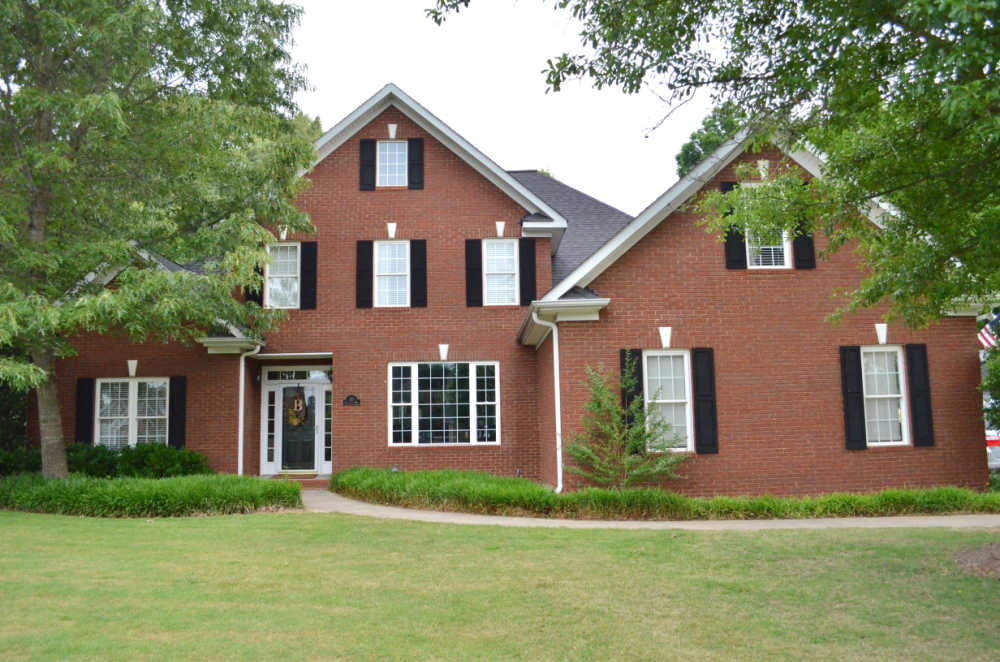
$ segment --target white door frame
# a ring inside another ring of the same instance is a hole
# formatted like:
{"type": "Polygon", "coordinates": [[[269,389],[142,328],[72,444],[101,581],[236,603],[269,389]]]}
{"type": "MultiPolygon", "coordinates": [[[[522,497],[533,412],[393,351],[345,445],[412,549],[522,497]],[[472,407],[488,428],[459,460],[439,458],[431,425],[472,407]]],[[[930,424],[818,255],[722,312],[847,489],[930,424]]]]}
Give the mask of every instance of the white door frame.
{"type": "Polygon", "coordinates": [[[260,475],[274,475],[282,473],[313,473],[328,474],[332,472],[332,461],[325,460],[326,427],[326,397],[332,398],[331,369],[329,365],[305,365],[283,366],[265,366],[261,368],[260,439],[260,475]],[[282,390],[290,386],[304,387],[308,398],[310,394],[315,396],[314,426],[314,465],[312,469],[282,470],[282,390]],[[273,393],[274,417],[274,432],[269,434],[269,395],[273,393]],[[268,461],[268,442],[272,444],[272,459],[268,461]],[[286,378],[271,378],[270,374],[279,372],[286,378]],[[305,372],[304,378],[295,379],[295,372],[305,372]]]}

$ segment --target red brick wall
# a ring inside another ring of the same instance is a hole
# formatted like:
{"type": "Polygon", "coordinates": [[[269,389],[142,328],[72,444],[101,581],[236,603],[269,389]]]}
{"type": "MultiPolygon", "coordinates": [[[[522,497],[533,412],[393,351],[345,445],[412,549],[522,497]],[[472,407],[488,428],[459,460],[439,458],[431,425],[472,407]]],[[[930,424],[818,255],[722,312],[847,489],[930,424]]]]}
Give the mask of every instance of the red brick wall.
{"type": "MultiPolygon", "coordinates": [[[[894,324],[889,328],[888,344],[927,343],[936,444],[933,448],[895,447],[845,451],[839,345],[877,345],[874,327],[882,311],[868,310],[847,317],[836,327],[824,319],[837,306],[830,293],[853,285],[860,279],[859,262],[846,248],[811,270],[726,270],[723,245],[698,225],[692,213],[678,212],[670,216],[590,285],[602,296],[612,298],[599,323],[560,323],[564,426],[566,439],[577,429],[587,395],[584,367],[589,364],[618,376],[620,348],[660,349],[657,326],[673,327],[672,348],[714,347],[720,454],[695,456],[681,471],[687,478],[670,486],[690,494],[798,494],[946,484],[983,487],[986,477],[975,319],[948,318],[925,330],[912,332],[894,324]]],[[[729,167],[705,187],[717,190],[721,181],[736,179],[729,167]]],[[[745,157],[779,159],[774,151],[745,157]]],[[[817,251],[826,243],[817,238],[817,251]]]]}

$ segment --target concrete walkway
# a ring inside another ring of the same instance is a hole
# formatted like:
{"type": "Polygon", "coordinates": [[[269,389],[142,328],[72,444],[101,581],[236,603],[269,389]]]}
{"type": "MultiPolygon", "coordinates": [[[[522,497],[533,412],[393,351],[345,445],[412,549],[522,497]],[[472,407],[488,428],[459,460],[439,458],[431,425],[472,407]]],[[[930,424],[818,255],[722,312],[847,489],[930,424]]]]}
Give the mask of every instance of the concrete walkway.
{"type": "Polygon", "coordinates": [[[548,528],[664,530],[668,529],[752,531],[774,529],[875,528],[1000,528],[1000,514],[905,516],[858,518],[842,518],[763,520],[656,521],[627,521],[579,520],[521,517],[514,517],[431,511],[371,504],[347,498],[325,490],[303,488],[302,496],[306,511],[312,513],[337,513],[387,519],[452,524],[548,528]]]}

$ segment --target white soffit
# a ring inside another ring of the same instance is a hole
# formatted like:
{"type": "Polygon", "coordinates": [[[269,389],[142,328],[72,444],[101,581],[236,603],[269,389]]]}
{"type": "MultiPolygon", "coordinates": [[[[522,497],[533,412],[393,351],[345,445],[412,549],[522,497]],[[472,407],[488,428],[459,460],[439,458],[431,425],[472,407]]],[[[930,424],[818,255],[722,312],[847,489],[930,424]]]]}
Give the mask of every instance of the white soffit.
{"type": "Polygon", "coordinates": [[[554,244],[567,225],[565,218],[521,184],[498,165],[395,85],[389,83],[320,137],[315,144],[317,156],[310,168],[314,167],[390,106],[394,107],[431,135],[530,213],[542,213],[553,220],[546,225],[559,233],[553,240],[554,244]]]}

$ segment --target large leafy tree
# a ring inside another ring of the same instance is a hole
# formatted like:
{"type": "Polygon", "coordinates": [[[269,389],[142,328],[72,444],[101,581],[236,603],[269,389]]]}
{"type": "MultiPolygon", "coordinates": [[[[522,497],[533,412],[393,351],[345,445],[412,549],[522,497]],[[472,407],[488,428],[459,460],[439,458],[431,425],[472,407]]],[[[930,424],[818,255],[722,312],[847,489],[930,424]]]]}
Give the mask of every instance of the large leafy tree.
{"type": "MultiPolygon", "coordinates": [[[[823,230],[831,239],[831,251],[850,244],[866,263],[868,276],[843,299],[840,310],[884,304],[890,317],[918,327],[943,316],[960,300],[985,307],[1000,294],[1000,48],[1000,2],[990,0],[554,0],[555,7],[569,11],[581,23],[581,52],[558,54],[548,62],[546,81],[556,91],[567,79],[590,77],[596,86],[617,86],[632,94],[645,84],[662,89],[673,102],[681,102],[699,89],[710,89],[717,104],[730,103],[753,120],[754,136],[819,152],[825,159],[824,177],[804,187],[799,176],[781,168],[770,169],[765,187],[741,187],[730,193],[708,195],[701,206],[720,235],[731,224],[746,225],[760,235],[778,230],[823,230]],[[883,210],[877,225],[869,220],[883,210]]],[[[469,0],[439,0],[427,13],[438,22],[469,4],[469,0]]]]}
{"type": "Polygon", "coordinates": [[[293,95],[305,81],[288,56],[288,42],[301,10],[267,0],[0,0],[0,269],[0,379],[10,387],[37,389],[44,474],[66,475],[64,439],[55,382],[56,359],[73,351],[66,339],[84,332],[123,333],[136,340],[187,341],[225,322],[258,331],[274,324],[275,317],[232,296],[238,288],[260,282],[254,271],[267,257],[263,247],[276,229],[308,230],[308,219],[293,206],[302,171],[313,155],[303,121],[294,121],[293,95]],[[160,268],[157,255],[177,262],[200,261],[202,274],[160,268]],[[104,276],[123,267],[112,288],[104,287],[104,276]]]}
{"type": "Polygon", "coordinates": [[[677,164],[677,173],[679,177],[683,177],[740,130],[747,119],[734,104],[730,102],[716,107],[705,117],[700,128],[694,131],[675,157],[677,164]]]}

